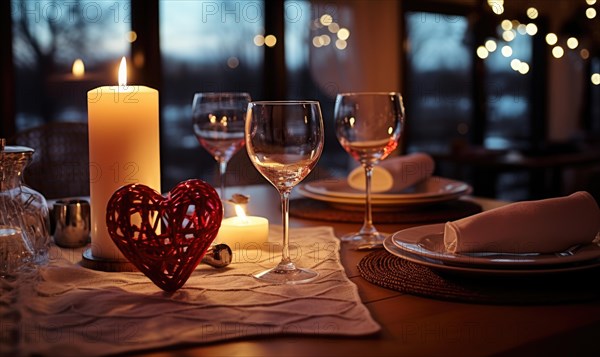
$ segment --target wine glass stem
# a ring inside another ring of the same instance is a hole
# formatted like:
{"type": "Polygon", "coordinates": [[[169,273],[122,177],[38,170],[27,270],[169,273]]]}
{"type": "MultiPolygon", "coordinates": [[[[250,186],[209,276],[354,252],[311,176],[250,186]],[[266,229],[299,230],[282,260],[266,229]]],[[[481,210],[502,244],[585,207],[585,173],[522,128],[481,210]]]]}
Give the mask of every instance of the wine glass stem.
{"type": "Polygon", "coordinates": [[[290,256],[289,247],[289,201],[290,191],[284,191],[280,193],[281,197],[282,218],[283,234],[282,259],[278,266],[279,269],[292,270],[296,269],[291,260],[290,256]]]}
{"type": "Polygon", "coordinates": [[[225,191],[226,175],[227,165],[228,164],[226,160],[220,160],[219,163],[219,174],[220,190],[221,198],[222,200],[226,200],[225,191]]]}
{"type": "Polygon", "coordinates": [[[365,174],[365,194],[366,192],[365,210],[364,223],[359,233],[373,233],[377,232],[376,228],[373,225],[372,220],[371,197],[371,183],[372,177],[373,165],[369,164],[364,164],[365,174]]]}

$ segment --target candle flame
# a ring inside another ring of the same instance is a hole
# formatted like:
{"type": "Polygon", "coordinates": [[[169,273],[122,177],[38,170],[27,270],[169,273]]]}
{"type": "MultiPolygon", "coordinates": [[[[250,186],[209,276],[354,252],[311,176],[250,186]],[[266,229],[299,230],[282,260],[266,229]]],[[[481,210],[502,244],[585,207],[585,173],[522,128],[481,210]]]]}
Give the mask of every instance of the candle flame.
{"type": "Polygon", "coordinates": [[[240,205],[237,204],[234,206],[236,213],[237,216],[241,222],[246,223],[248,222],[247,216],[244,210],[240,205]]]}
{"type": "Polygon", "coordinates": [[[127,68],[126,61],[125,57],[122,57],[119,68],[118,73],[118,82],[119,86],[126,86],[127,84],[127,68]]]}
{"type": "Polygon", "coordinates": [[[78,58],[73,62],[72,69],[72,74],[76,77],[83,77],[83,76],[85,73],[85,69],[84,64],[82,60],[78,58]]]}

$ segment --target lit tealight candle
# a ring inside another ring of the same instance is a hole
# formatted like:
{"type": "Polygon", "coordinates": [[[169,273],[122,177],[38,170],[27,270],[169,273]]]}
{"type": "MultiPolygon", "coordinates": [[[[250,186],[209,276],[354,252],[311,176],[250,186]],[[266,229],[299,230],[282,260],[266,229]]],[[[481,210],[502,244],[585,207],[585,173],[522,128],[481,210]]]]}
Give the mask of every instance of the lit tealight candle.
{"type": "Polygon", "coordinates": [[[84,63],[81,59],[77,58],[73,63],[72,68],[72,73],[75,78],[82,78],[85,74],[85,68],[84,63]]]}
{"type": "Polygon", "coordinates": [[[248,217],[240,205],[235,205],[237,216],[223,219],[217,236],[215,240],[216,243],[223,243],[228,245],[234,250],[264,249],[268,248],[268,236],[269,228],[268,221],[265,217],[249,216],[248,217]]]}

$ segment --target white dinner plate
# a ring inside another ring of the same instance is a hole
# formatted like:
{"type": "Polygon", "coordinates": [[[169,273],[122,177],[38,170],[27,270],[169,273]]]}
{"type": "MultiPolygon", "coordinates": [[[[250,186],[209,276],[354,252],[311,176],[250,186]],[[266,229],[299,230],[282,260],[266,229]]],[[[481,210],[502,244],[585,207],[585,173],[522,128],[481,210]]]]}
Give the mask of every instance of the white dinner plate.
{"type": "MultiPolygon", "coordinates": [[[[381,206],[396,207],[406,205],[414,206],[415,205],[424,205],[443,202],[457,199],[471,192],[469,191],[465,191],[467,192],[450,195],[426,198],[402,199],[393,200],[395,199],[384,200],[372,199],[371,202],[373,206],[381,206]]],[[[365,203],[365,198],[359,199],[335,197],[315,194],[309,191],[307,191],[302,187],[298,187],[298,193],[306,197],[334,204],[351,205],[364,207],[365,203]]]]}
{"type": "Polygon", "coordinates": [[[466,266],[468,265],[504,267],[521,267],[544,266],[579,263],[596,259],[600,259],[600,245],[593,243],[587,244],[576,250],[572,255],[544,254],[539,253],[511,254],[494,254],[482,256],[480,252],[472,255],[468,253],[458,254],[447,252],[443,243],[444,231],[444,223],[413,227],[399,231],[390,236],[391,241],[398,249],[414,255],[437,260],[446,264],[466,266]]]}
{"type": "MultiPolygon", "coordinates": [[[[453,196],[459,194],[463,194],[471,189],[470,185],[463,182],[437,176],[433,176],[401,191],[391,191],[375,193],[371,195],[372,200],[377,201],[392,201],[396,202],[404,200],[429,199],[445,196],[453,196]]],[[[301,185],[304,191],[310,192],[315,195],[341,198],[346,199],[352,199],[356,201],[364,202],[365,198],[365,193],[361,190],[357,190],[349,186],[346,179],[329,179],[314,181],[301,185]]]]}
{"type": "Polygon", "coordinates": [[[420,255],[412,254],[396,246],[392,240],[391,235],[384,240],[384,247],[389,253],[417,264],[426,266],[435,270],[443,272],[462,273],[480,275],[507,276],[548,274],[564,273],[589,269],[600,266],[600,258],[577,263],[546,266],[523,266],[519,267],[512,266],[508,267],[472,264],[466,265],[455,265],[436,259],[420,255]]]}
{"type": "MultiPolygon", "coordinates": [[[[371,200],[371,203],[374,210],[383,210],[396,209],[400,207],[405,207],[422,206],[454,200],[471,193],[472,189],[470,185],[461,182],[448,179],[438,178],[433,178],[420,184],[416,185],[411,189],[403,193],[382,193],[374,194],[371,200]]],[[[313,199],[326,202],[342,209],[364,209],[365,197],[363,192],[350,188],[345,181],[320,180],[298,186],[298,192],[304,196],[313,199]]]]}

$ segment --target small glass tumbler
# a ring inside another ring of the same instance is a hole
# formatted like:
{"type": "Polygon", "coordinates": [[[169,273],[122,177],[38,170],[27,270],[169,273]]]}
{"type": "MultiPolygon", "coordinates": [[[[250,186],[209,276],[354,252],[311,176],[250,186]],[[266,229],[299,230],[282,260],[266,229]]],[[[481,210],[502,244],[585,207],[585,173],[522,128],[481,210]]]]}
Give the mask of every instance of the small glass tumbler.
{"type": "MultiPolygon", "coordinates": [[[[28,262],[32,262],[36,264],[43,264],[47,262],[50,239],[50,225],[49,212],[46,199],[42,194],[27,186],[23,181],[23,172],[31,161],[34,152],[32,148],[17,146],[4,146],[5,140],[0,138],[0,226],[5,226],[9,229],[17,230],[26,250],[31,251],[31,257],[24,259],[28,262]]],[[[11,231],[5,234],[13,238],[16,233],[11,231]]]]}
{"type": "Polygon", "coordinates": [[[75,248],[84,246],[89,242],[90,232],[90,205],[88,201],[76,199],[71,199],[67,200],[60,200],[53,204],[53,218],[55,223],[54,240],[55,244],[62,247],[71,248],[75,248]]]}

